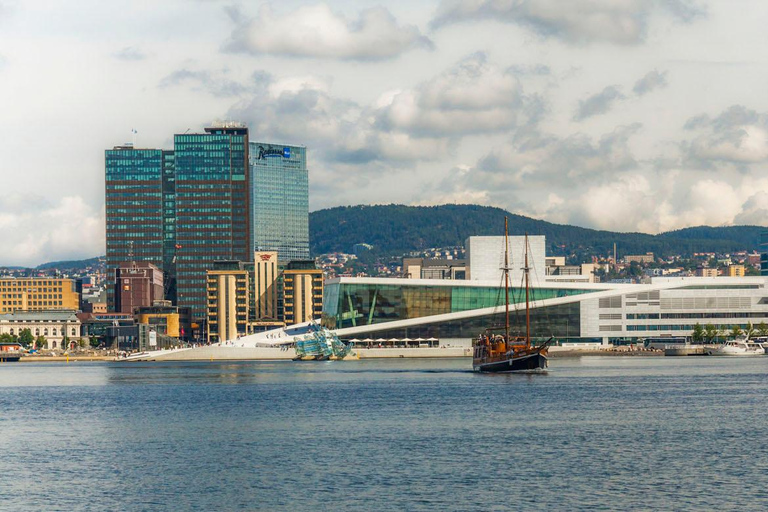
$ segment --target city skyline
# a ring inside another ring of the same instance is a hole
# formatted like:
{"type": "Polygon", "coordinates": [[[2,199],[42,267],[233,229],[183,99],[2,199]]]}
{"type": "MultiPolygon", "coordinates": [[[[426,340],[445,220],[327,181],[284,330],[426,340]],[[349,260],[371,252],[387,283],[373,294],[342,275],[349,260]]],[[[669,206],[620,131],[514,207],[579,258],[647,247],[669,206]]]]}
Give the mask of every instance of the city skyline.
{"type": "Polygon", "coordinates": [[[137,147],[171,148],[170,134],[200,131],[214,119],[245,121],[253,139],[306,147],[310,154],[310,210],[359,203],[433,204],[455,202],[493,205],[535,218],[593,228],[654,233],[692,225],[765,224],[768,205],[768,101],[758,93],[768,77],[758,49],[765,40],[760,21],[768,6],[748,1],[737,9],[723,2],[673,0],[653,2],[572,1],[567,8],[542,0],[512,3],[481,1],[388,2],[384,8],[372,2],[288,2],[258,5],[176,1],[123,5],[91,1],[37,4],[0,0],[0,91],[9,99],[0,141],[7,183],[0,204],[0,236],[14,251],[1,263],[18,266],[104,254],[103,149],[136,139],[137,147]]]}

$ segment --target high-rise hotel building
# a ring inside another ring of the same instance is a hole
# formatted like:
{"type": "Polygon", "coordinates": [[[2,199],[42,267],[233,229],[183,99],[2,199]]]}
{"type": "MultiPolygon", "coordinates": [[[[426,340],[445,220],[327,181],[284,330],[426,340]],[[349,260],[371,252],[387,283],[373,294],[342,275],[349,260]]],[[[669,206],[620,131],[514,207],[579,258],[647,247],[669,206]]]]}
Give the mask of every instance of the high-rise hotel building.
{"type": "Polygon", "coordinates": [[[139,149],[129,145],[119,146],[105,152],[106,189],[108,299],[110,310],[114,308],[115,269],[123,262],[149,262],[163,270],[166,297],[181,307],[188,307],[194,319],[203,319],[206,314],[206,271],[218,260],[250,260],[252,246],[248,128],[238,123],[221,123],[205,129],[205,133],[180,134],[174,135],[174,150],[139,149]]]}
{"type": "Polygon", "coordinates": [[[251,195],[252,207],[253,252],[268,251],[276,251],[281,262],[309,259],[308,194],[308,176],[305,147],[281,145],[259,142],[250,142],[250,163],[252,179],[251,195]]]}

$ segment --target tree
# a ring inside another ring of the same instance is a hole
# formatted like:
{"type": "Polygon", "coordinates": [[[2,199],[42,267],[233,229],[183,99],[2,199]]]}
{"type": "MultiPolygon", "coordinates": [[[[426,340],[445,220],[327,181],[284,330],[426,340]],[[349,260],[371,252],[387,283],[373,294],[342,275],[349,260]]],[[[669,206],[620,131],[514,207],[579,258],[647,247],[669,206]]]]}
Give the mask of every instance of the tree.
{"type": "Polygon", "coordinates": [[[737,338],[743,335],[744,332],[742,330],[739,326],[734,324],[729,335],[734,338],[737,338]]]}
{"type": "Polygon", "coordinates": [[[747,339],[749,339],[753,336],[755,332],[755,328],[751,322],[748,322],[747,326],[744,332],[744,333],[747,337],[747,339]]]}
{"type": "Polygon", "coordinates": [[[100,344],[100,340],[99,342],[98,338],[92,336],[89,340],[89,343],[92,348],[97,348],[100,344]]]}
{"type": "Polygon", "coordinates": [[[704,328],[704,335],[707,343],[713,343],[721,334],[719,329],[715,326],[711,324],[707,324],[704,328]]]}
{"type": "Polygon", "coordinates": [[[0,334],[0,343],[17,343],[18,339],[16,335],[11,334],[7,333],[2,333],[4,334],[0,334]]]}
{"type": "Polygon", "coordinates": [[[700,343],[704,341],[705,337],[705,331],[703,327],[697,322],[694,326],[692,334],[692,338],[693,342],[700,343]]]}
{"type": "Polygon", "coordinates": [[[47,345],[47,341],[45,337],[41,335],[35,339],[34,343],[36,348],[39,349],[45,348],[47,345]]]}
{"type": "Polygon", "coordinates": [[[19,336],[19,343],[26,347],[30,345],[34,342],[34,338],[30,329],[26,328],[20,331],[19,336]]]}
{"type": "Polygon", "coordinates": [[[768,325],[764,322],[760,322],[760,323],[756,325],[756,334],[761,337],[768,336],[768,325]]]}

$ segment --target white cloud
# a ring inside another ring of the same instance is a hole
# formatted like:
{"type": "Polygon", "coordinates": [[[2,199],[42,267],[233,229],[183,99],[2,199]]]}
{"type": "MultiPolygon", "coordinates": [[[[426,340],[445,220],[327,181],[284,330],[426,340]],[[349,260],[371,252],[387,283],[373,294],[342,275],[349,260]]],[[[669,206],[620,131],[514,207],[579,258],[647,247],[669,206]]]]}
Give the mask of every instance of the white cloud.
{"type": "Polygon", "coordinates": [[[0,237],[3,241],[2,265],[35,266],[53,260],[82,259],[104,254],[105,246],[105,238],[103,212],[96,211],[79,196],[68,196],[59,198],[57,202],[50,202],[38,197],[15,195],[5,197],[0,204],[0,237]]]}
{"type": "Polygon", "coordinates": [[[682,146],[691,164],[707,166],[718,163],[745,165],[768,161],[768,114],[754,111],[735,104],[713,119],[705,115],[696,116],[688,121],[687,128],[698,134],[690,140],[684,142],[682,146]]]}
{"type": "Polygon", "coordinates": [[[633,44],[641,42],[646,36],[650,15],[659,10],[672,14],[674,18],[687,22],[701,15],[703,11],[691,3],[681,0],[654,1],[649,0],[444,0],[439,5],[433,23],[435,27],[469,20],[489,19],[513,23],[528,27],[544,37],[553,37],[574,42],[585,42],[602,41],[621,44],[633,44]]]}
{"type": "Polygon", "coordinates": [[[524,97],[522,87],[516,76],[509,71],[504,71],[488,62],[485,53],[476,53],[462,60],[445,72],[411,90],[388,93],[377,101],[376,126],[386,130],[401,130],[412,134],[437,136],[444,135],[494,132],[512,130],[520,121],[524,124],[533,120],[540,113],[541,105],[536,104],[535,99],[524,97]],[[533,106],[532,110],[525,110],[529,106],[533,106]]]}
{"type": "Polygon", "coordinates": [[[386,8],[379,7],[363,10],[356,19],[348,19],[343,15],[335,12],[326,4],[299,7],[293,13],[277,14],[268,3],[260,8],[257,18],[239,24],[232,33],[231,40],[226,46],[228,51],[256,54],[266,54],[299,57],[315,57],[360,60],[378,60],[392,58],[414,48],[432,48],[432,42],[413,25],[400,25],[386,8]]]}

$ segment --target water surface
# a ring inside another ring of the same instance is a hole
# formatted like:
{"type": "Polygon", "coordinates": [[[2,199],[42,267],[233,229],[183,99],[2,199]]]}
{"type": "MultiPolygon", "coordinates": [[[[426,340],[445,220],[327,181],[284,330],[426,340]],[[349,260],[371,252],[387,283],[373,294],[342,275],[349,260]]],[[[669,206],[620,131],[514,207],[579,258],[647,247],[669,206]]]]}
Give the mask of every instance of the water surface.
{"type": "Polygon", "coordinates": [[[137,363],[14,363],[0,365],[0,510],[697,510],[760,510],[768,508],[765,480],[768,473],[768,358],[679,358],[589,357],[553,360],[547,375],[480,375],[468,371],[468,360],[368,360],[347,362],[137,363]]]}

